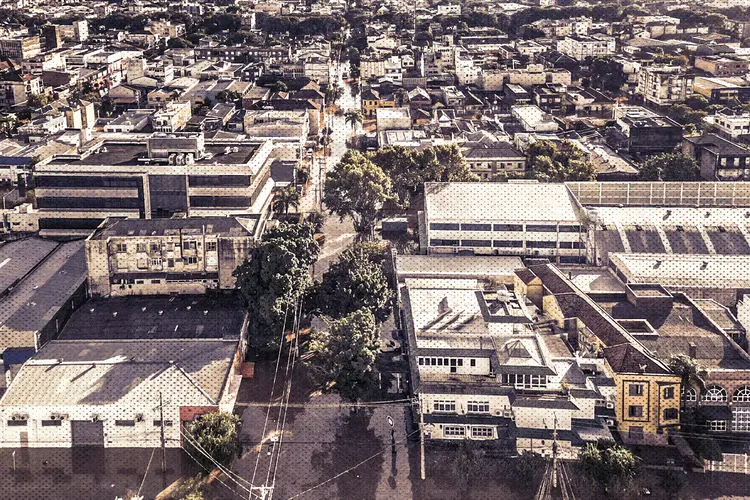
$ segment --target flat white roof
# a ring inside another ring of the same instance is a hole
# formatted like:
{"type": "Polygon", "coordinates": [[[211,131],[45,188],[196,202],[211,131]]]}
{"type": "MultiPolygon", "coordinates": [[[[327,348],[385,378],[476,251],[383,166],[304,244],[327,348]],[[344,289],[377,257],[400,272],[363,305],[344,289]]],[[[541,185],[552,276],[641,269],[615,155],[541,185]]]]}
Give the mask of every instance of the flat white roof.
{"type": "Polygon", "coordinates": [[[543,183],[452,182],[448,183],[425,183],[425,208],[428,221],[436,221],[440,220],[469,222],[473,221],[554,222],[566,222],[575,223],[579,222],[576,202],[564,184],[543,183]]]}
{"type": "Polygon", "coordinates": [[[396,255],[396,269],[399,279],[408,278],[421,278],[434,277],[476,279],[495,277],[508,277],[512,279],[516,270],[524,267],[521,257],[501,256],[414,255],[396,255]]]}
{"type": "Polygon", "coordinates": [[[632,281],[642,283],[659,283],[666,286],[725,288],[750,288],[750,255],[704,255],[682,254],[642,254],[612,253],[608,259],[614,264],[632,281]]]}

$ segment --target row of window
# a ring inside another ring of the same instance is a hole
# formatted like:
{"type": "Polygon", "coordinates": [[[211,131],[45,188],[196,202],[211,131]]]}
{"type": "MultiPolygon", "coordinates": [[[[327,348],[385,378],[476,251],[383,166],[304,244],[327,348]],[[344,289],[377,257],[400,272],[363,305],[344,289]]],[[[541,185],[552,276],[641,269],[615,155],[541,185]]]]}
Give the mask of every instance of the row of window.
{"type": "MultiPolygon", "coordinates": [[[[428,357],[418,357],[418,364],[421,366],[449,366],[456,367],[454,366],[462,367],[464,360],[460,358],[450,358],[428,357]]],[[[476,367],[476,359],[470,359],[469,362],[471,367],[476,367]]]]}
{"type": "MultiPolygon", "coordinates": [[[[644,384],[630,384],[628,389],[629,391],[629,396],[644,396],[644,384]]],[[[675,391],[674,387],[667,387],[663,389],[663,399],[673,399],[675,396],[675,391]]]]}
{"type": "MultiPolygon", "coordinates": [[[[728,401],[728,396],[725,389],[716,385],[708,386],[705,393],[701,394],[701,401],[712,402],[724,402],[728,401]]],[[[732,397],[732,402],[750,402],[750,386],[743,386],[736,391],[732,397]]],[[[698,395],[695,389],[691,388],[682,392],[682,396],[683,401],[693,402],[697,401],[698,395]]]]}
{"type": "MultiPolygon", "coordinates": [[[[460,230],[467,231],[523,231],[525,227],[521,224],[501,224],[479,223],[430,223],[430,230],[452,230],[456,231],[460,230]]],[[[564,232],[575,233],[580,232],[581,227],[577,225],[544,225],[526,224],[526,232],[564,232]]]]}
{"type": "MultiPolygon", "coordinates": [[[[628,416],[632,418],[639,418],[643,417],[643,406],[639,405],[629,405],[628,408],[628,416]]],[[[676,420],[679,415],[679,410],[676,408],[668,408],[663,411],[664,420],[676,420]]]]}
{"type": "MultiPolygon", "coordinates": [[[[482,426],[470,426],[471,437],[478,438],[489,438],[494,437],[494,430],[492,427],[482,426]]],[[[443,427],[443,435],[447,437],[466,437],[466,426],[457,426],[447,425],[443,427]]]]}
{"type": "MultiPolygon", "coordinates": [[[[524,242],[519,240],[485,240],[467,239],[459,240],[437,239],[430,239],[430,246],[442,246],[455,247],[459,246],[468,247],[491,247],[514,248],[524,248],[524,242]]],[[[557,248],[564,249],[580,249],[584,248],[584,244],[580,242],[532,241],[526,241],[526,248],[548,248],[553,249],[557,248]]]]}
{"type": "MultiPolygon", "coordinates": [[[[198,242],[193,240],[186,240],[181,243],[176,241],[174,244],[174,249],[195,250],[202,245],[198,242]]],[[[128,244],[124,243],[118,243],[116,246],[116,252],[121,253],[126,253],[128,250],[128,244]]],[[[206,243],[206,251],[215,251],[217,247],[217,243],[212,241],[206,243]]],[[[135,250],[139,253],[146,253],[146,244],[138,243],[135,250]]],[[[152,243],[151,246],[151,251],[156,251],[160,248],[158,244],[152,243]]],[[[168,250],[169,244],[165,244],[165,248],[168,250]]]]}
{"type": "Polygon", "coordinates": [[[505,385],[523,388],[547,388],[547,377],[543,375],[537,375],[515,374],[502,374],[502,383],[505,385]]]}
{"type": "MultiPolygon", "coordinates": [[[[46,419],[41,421],[42,427],[57,426],[62,426],[62,420],[58,419],[46,419]]],[[[7,426],[28,426],[28,420],[24,419],[17,419],[15,420],[7,420],[7,426]]],[[[136,422],[135,420],[115,420],[115,426],[135,426],[136,422]]],[[[172,426],[173,424],[172,420],[164,420],[164,426],[172,426]]],[[[153,420],[153,426],[161,426],[161,420],[153,420]]]]}

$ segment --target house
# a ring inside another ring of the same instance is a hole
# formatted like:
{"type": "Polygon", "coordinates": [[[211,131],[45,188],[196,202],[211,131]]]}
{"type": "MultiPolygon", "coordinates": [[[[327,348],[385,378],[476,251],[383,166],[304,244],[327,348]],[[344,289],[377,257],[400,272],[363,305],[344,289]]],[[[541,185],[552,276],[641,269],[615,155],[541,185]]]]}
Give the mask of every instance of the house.
{"type": "Polygon", "coordinates": [[[750,180],[750,149],[714,134],[703,134],[705,135],[686,137],[683,142],[682,147],[683,153],[695,159],[700,168],[702,178],[706,180],[730,181],[735,180],[750,180]]]}
{"type": "Polygon", "coordinates": [[[517,174],[525,172],[526,164],[526,159],[525,155],[513,147],[510,143],[497,141],[498,142],[482,142],[465,142],[461,147],[463,155],[467,162],[471,171],[477,175],[484,181],[491,180],[494,175],[500,173],[517,174]]]}
{"type": "Polygon", "coordinates": [[[663,117],[644,108],[635,106],[617,108],[615,116],[617,126],[625,138],[625,149],[632,153],[642,153],[647,154],[651,153],[670,152],[682,143],[683,127],[669,117],[663,117]]]}
{"type": "Polygon", "coordinates": [[[586,229],[582,224],[584,211],[564,184],[543,184],[519,181],[506,183],[489,182],[467,183],[425,183],[424,234],[422,249],[429,254],[462,253],[481,255],[503,255],[533,257],[545,257],[563,263],[580,263],[586,261],[586,229]],[[534,207],[533,210],[520,211],[519,206],[534,207]]]}
{"type": "Polygon", "coordinates": [[[151,118],[153,130],[156,132],[170,133],[182,130],[186,126],[192,115],[191,104],[188,102],[168,102],[164,107],[155,111],[151,118]]]}
{"type": "Polygon", "coordinates": [[[575,87],[568,87],[565,91],[565,105],[570,111],[574,111],[577,116],[586,117],[594,117],[609,120],[614,118],[615,101],[596,89],[575,87]]]}
{"type": "Polygon", "coordinates": [[[695,68],[700,69],[714,76],[721,77],[725,76],[744,75],[750,68],[750,61],[736,57],[718,56],[696,56],[695,61],[695,68]]]}
{"type": "Polygon", "coordinates": [[[132,109],[121,114],[107,123],[104,127],[104,131],[110,133],[122,133],[141,132],[149,125],[155,112],[154,110],[146,109],[132,109]]]}
{"type": "Polygon", "coordinates": [[[737,111],[729,108],[725,108],[712,115],[706,116],[703,120],[707,123],[714,126],[719,133],[727,137],[732,138],[750,134],[750,113],[743,111],[737,111]]]}
{"type": "Polygon", "coordinates": [[[88,270],[88,291],[91,296],[111,297],[137,295],[203,294],[208,290],[234,289],[236,279],[232,274],[247,257],[261,231],[262,225],[258,218],[242,217],[205,217],[199,218],[158,220],[112,219],[106,220],[86,240],[86,262],[88,270]]]}
{"type": "Polygon", "coordinates": [[[372,87],[363,87],[361,95],[361,103],[363,115],[367,118],[374,118],[376,110],[380,108],[391,108],[396,107],[395,99],[392,94],[381,93],[379,90],[372,87]]]}
{"type": "Polygon", "coordinates": [[[124,109],[128,109],[139,106],[141,101],[141,94],[140,90],[131,86],[120,84],[110,89],[108,96],[116,107],[124,109]]]}

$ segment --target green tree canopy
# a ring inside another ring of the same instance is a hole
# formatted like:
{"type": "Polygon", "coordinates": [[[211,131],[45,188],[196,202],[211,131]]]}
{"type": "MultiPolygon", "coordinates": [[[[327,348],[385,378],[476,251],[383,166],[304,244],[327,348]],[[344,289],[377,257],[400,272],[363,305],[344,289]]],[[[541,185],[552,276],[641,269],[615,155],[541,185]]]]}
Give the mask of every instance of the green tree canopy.
{"type": "Polygon", "coordinates": [[[621,64],[616,61],[612,56],[601,56],[593,59],[590,66],[591,78],[591,86],[598,87],[606,91],[615,92],[619,91],[622,86],[626,81],[626,76],[623,71],[621,64]]]}
{"type": "Polygon", "coordinates": [[[364,234],[370,234],[383,204],[392,197],[391,192],[391,181],[381,168],[374,163],[366,156],[354,150],[349,150],[340,161],[327,175],[325,189],[324,202],[330,212],[338,215],[342,220],[349,215],[353,219],[355,230],[364,234]]]}
{"type": "Polygon", "coordinates": [[[527,150],[529,176],[544,182],[585,181],[594,180],[596,176],[595,168],[586,158],[583,152],[570,141],[564,141],[557,143],[552,141],[542,140],[534,143],[527,150]]]}
{"type": "Polygon", "coordinates": [[[598,484],[602,489],[606,489],[614,485],[627,486],[635,476],[636,468],[636,460],[632,453],[627,449],[611,442],[602,442],[595,444],[589,443],[579,452],[578,461],[584,473],[598,484]]]}
{"type": "Polygon", "coordinates": [[[252,250],[250,256],[234,273],[237,278],[237,285],[246,302],[252,320],[249,325],[250,343],[260,351],[277,348],[282,329],[286,327],[284,319],[291,317],[295,302],[305,293],[312,283],[308,269],[317,259],[320,247],[314,238],[314,228],[311,223],[293,224],[283,223],[266,232],[262,242],[252,250]]]}
{"type": "Polygon", "coordinates": [[[685,355],[677,355],[669,359],[669,366],[672,372],[681,377],[682,389],[686,391],[691,388],[697,388],[704,392],[706,388],[704,380],[706,373],[700,366],[697,360],[685,355]]]}
{"type": "Polygon", "coordinates": [[[318,303],[322,313],[336,319],[341,318],[361,309],[366,309],[372,312],[378,322],[383,322],[391,312],[393,295],[383,269],[382,248],[376,247],[371,244],[355,243],[343,252],[337,261],[331,265],[324,275],[318,291],[318,303]]]}
{"type": "Polygon", "coordinates": [[[651,158],[644,163],[639,172],[639,177],[642,180],[657,181],[696,181],[700,179],[700,171],[698,166],[694,159],[681,153],[666,153],[651,158]]]}
{"type": "Polygon", "coordinates": [[[241,423],[239,417],[227,412],[218,411],[205,414],[199,419],[194,421],[187,426],[187,436],[185,440],[185,447],[188,453],[200,462],[206,469],[211,470],[215,468],[214,461],[225,467],[229,467],[233,460],[239,455],[240,447],[239,434],[238,430],[241,423]]]}
{"type": "Polygon", "coordinates": [[[357,401],[373,393],[378,388],[378,380],[375,365],[376,356],[380,349],[379,330],[374,316],[368,309],[361,309],[331,323],[328,332],[314,332],[310,345],[310,358],[306,363],[311,370],[314,378],[328,390],[332,390],[340,394],[342,398],[351,401],[357,401]]]}

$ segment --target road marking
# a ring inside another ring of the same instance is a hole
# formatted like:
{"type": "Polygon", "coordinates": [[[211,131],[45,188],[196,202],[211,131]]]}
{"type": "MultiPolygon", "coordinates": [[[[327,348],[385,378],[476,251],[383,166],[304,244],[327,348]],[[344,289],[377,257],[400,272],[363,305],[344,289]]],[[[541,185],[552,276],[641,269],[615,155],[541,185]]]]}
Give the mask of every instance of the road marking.
{"type": "Polygon", "coordinates": [[[11,258],[6,258],[4,261],[0,262],[0,268],[1,268],[7,264],[9,261],[10,263],[11,258]]]}

